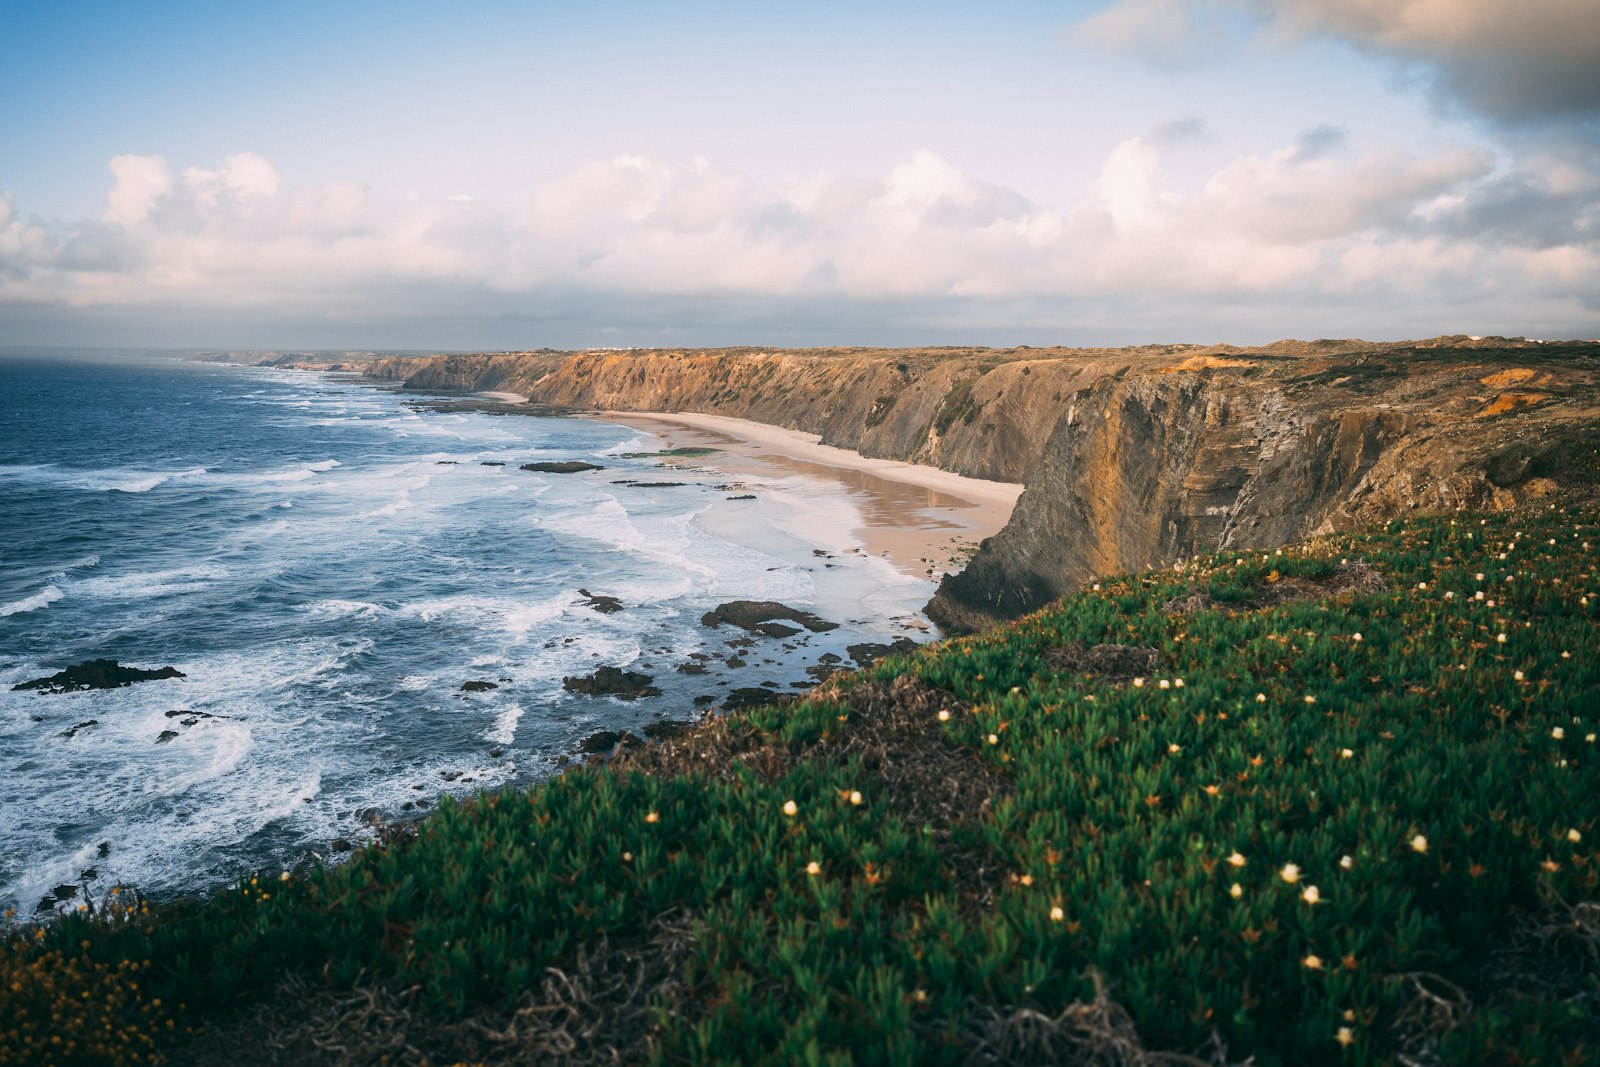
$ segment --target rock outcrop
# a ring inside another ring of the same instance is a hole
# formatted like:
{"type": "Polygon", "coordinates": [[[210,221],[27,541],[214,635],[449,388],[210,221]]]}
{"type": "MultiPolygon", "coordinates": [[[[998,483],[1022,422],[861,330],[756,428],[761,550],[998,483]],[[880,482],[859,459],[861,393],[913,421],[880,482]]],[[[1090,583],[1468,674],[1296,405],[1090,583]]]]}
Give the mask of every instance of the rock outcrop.
{"type": "Polygon", "coordinates": [[[373,361],[367,372],[423,390],[510,389],[540,404],[604,410],[687,411],[735,416],[819,434],[825,444],[1027,486],[1008,527],[982,545],[964,572],[945,578],[928,611],[947,631],[967,630],[1030,611],[1102,574],[1163,565],[1204,550],[1261,548],[1399,515],[1467,507],[1501,510],[1596,476],[1600,421],[1600,343],[1449,337],[1417,342],[1285,341],[1262,347],[1167,345],[1117,349],[720,350],[489,354],[373,361]]]}
{"type": "Polygon", "coordinates": [[[73,665],[51,676],[24,681],[13,686],[14,691],[37,691],[43,694],[57,694],[85,690],[119,688],[145,681],[186,677],[183,673],[170,666],[150,670],[124,666],[112,659],[96,659],[73,665]]]}

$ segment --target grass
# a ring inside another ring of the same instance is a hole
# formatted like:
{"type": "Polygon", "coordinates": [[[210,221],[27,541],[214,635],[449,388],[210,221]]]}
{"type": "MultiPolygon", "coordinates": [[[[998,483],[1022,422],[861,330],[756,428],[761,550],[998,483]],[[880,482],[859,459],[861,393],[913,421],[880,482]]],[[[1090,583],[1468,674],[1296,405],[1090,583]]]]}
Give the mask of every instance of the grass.
{"type": "Polygon", "coordinates": [[[1598,510],[1588,504],[1521,514],[1426,518],[1268,553],[1217,553],[1166,571],[1114,578],[1014,624],[885,662],[788,707],[752,709],[523,791],[458,802],[307,879],[259,876],[202,901],[120,904],[9,933],[0,955],[0,1063],[223,1062],[321,1062],[581,1061],[883,1063],[1397,1063],[1568,1064],[1600,1062],[1600,583],[1598,510]]]}

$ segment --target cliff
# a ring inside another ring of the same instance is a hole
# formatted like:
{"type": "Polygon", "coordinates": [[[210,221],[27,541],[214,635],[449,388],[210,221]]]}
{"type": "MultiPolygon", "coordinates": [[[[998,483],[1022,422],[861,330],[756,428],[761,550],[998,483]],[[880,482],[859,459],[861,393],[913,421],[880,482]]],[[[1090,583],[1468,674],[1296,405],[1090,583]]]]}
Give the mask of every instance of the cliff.
{"type": "Polygon", "coordinates": [[[1116,349],[719,350],[488,354],[374,361],[366,372],[424,390],[509,390],[538,403],[600,410],[687,411],[729,415],[820,434],[824,442],[879,457],[926,463],[967,475],[1027,484],[1009,526],[982,545],[965,572],[945,578],[927,611],[947,630],[968,630],[1031,611],[1103,574],[1160,566],[1211,548],[1258,549],[1407,514],[1470,508],[1498,511],[1596,477],[1600,427],[1600,344],[1457,338],[1421,342],[1287,341],[1259,348],[1168,346],[1116,349]]]}

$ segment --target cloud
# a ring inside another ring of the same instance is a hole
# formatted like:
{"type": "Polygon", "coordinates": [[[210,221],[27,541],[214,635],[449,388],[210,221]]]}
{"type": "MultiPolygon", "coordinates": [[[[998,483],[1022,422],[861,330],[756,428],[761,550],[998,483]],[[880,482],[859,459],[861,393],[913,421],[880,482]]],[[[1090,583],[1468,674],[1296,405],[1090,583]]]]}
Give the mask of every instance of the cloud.
{"type": "Polygon", "coordinates": [[[1215,61],[1247,38],[1228,31],[1230,15],[1252,14],[1268,37],[1293,39],[1311,35],[1330,36],[1392,61],[1427,83],[1436,99],[1511,124],[1575,121],[1592,129],[1600,124],[1600,3],[1590,0],[1353,0],[1117,0],[1077,24],[1070,33],[1074,41],[1166,65],[1215,61]]]}
{"type": "Polygon", "coordinates": [[[1205,120],[1197,116],[1188,116],[1156,124],[1144,137],[1147,142],[1163,148],[1205,139],[1210,132],[1205,120]]]}
{"type": "Polygon", "coordinates": [[[1600,183],[1580,159],[1540,158],[1513,165],[1480,148],[1457,146],[1421,153],[1357,145],[1336,127],[1313,127],[1274,151],[1241,156],[1215,169],[1195,191],[1179,193],[1165,180],[1163,152],[1204,130],[1198,120],[1127,139],[1108,154],[1093,185],[1075,202],[1045,205],[964,172],[933,152],[917,151],[878,176],[818,174],[763,180],[696,160],[680,163],[629,155],[582,163],[531,191],[523,214],[469,199],[381,201],[358,183],[342,180],[287,186],[267,160],[247,153],[178,174],[157,156],[116,156],[102,218],[75,223],[23,221],[9,197],[0,198],[0,322],[75,321],[276,322],[297,330],[318,322],[400,322],[474,338],[492,320],[567,331],[566,343],[605,341],[616,324],[705,340],[715,324],[748,323],[743,340],[770,341],[759,314],[814,341],[861,340],[866,307],[919,340],[948,339],[951,330],[1120,328],[1122,340],[1148,336],[1149,322],[1179,322],[1190,337],[1253,321],[1263,334],[1395,331],[1421,317],[1442,331],[1595,332],[1593,293],[1600,291],[1600,183]],[[1356,318],[1335,332],[1324,317],[1356,318]]]}
{"type": "Polygon", "coordinates": [[[1192,0],[1117,0],[1105,8],[1075,25],[1070,32],[1071,39],[1079,43],[1141,58],[1164,67],[1182,67],[1203,65],[1231,46],[1232,37],[1219,9],[1214,5],[1197,3],[1192,0]]]}
{"type": "Polygon", "coordinates": [[[1433,70],[1436,91],[1493,117],[1513,121],[1569,117],[1593,119],[1600,114],[1600,5],[1591,0],[1524,0],[1518,4],[1497,0],[1272,0],[1251,0],[1252,5],[1279,32],[1329,34],[1368,50],[1433,70]]]}

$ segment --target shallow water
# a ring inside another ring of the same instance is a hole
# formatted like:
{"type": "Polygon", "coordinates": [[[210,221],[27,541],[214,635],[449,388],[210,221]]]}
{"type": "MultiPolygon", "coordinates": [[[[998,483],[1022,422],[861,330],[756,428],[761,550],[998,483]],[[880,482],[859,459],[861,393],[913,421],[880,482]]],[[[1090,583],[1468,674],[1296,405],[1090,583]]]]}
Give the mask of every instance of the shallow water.
{"type": "Polygon", "coordinates": [[[405,815],[439,796],[545,777],[590,732],[694,715],[693,698],[769,681],[786,691],[822,653],[899,634],[933,587],[849,550],[857,505],[838,482],[796,474],[771,481],[753,501],[729,501],[725,474],[617,456],[657,446],[648,434],[596,421],[419,410],[414,397],[333,376],[160,360],[70,360],[0,358],[0,905],[29,911],[58,883],[83,885],[96,894],[119,880],[160,896],[214,886],[245,870],[292,865],[341,836],[359,840],[371,813],[405,815]],[[743,667],[679,674],[690,654],[725,655],[738,632],[701,626],[700,615],[720,600],[777,599],[846,624],[839,630],[786,643],[760,638],[743,667]],[[13,691],[12,685],[97,656],[145,667],[175,665],[187,678],[53,697],[13,691]],[[604,663],[652,673],[664,696],[630,703],[566,693],[560,681],[604,663]],[[521,462],[587,458],[607,468],[571,476],[522,472],[521,462]],[[620,598],[628,609],[604,616],[584,606],[579,587],[620,598]],[[626,478],[690,482],[681,488],[646,489],[614,484],[626,478]],[[487,693],[459,691],[470,678],[499,684],[487,693]]]}

